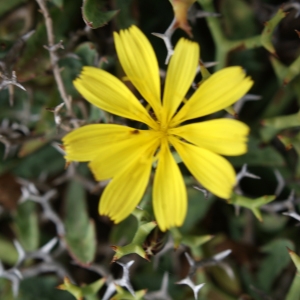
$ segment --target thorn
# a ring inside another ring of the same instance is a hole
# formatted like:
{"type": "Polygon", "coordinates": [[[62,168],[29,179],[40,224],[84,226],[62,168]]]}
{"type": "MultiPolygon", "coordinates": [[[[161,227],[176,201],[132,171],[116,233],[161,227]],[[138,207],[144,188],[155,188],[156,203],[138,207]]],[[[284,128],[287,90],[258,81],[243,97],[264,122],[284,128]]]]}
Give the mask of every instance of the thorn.
{"type": "MultiPolygon", "coordinates": [[[[300,13],[300,3],[295,2],[291,2],[289,3],[285,3],[282,5],[282,9],[285,11],[291,9],[295,9],[296,11],[295,17],[294,17],[295,19],[299,17],[300,13]]],[[[284,12],[287,14],[290,12],[284,12]]]]}
{"type": "Polygon", "coordinates": [[[174,26],[176,22],[176,19],[174,18],[171,23],[167,30],[163,34],[157,33],[151,33],[155,36],[162,39],[164,42],[167,49],[167,56],[165,62],[165,64],[168,64],[170,59],[174,52],[173,47],[171,41],[172,34],[173,34],[175,30],[174,26]]]}
{"type": "Polygon", "coordinates": [[[189,252],[186,252],[184,253],[187,259],[190,266],[188,274],[191,275],[192,275],[196,272],[197,268],[195,260],[187,253],[189,252]]]}
{"type": "Polygon", "coordinates": [[[278,183],[275,191],[275,195],[278,196],[282,191],[285,185],[285,181],[280,172],[276,169],[275,168],[274,172],[276,179],[278,183]]]}
{"type": "Polygon", "coordinates": [[[283,215],[291,217],[297,220],[298,221],[300,221],[300,215],[295,212],[285,212],[281,214],[283,214],[283,215]]]}
{"type": "Polygon", "coordinates": [[[195,188],[197,190],[201,191],[204,195],[204,196],[207,201],[209,193],[208,190],[207,190],[203,188],[201,188],[197,186],[193,186],[193,188],[195,188]]]}
{"type": "Polygon", "coordinates": [[[150,258],[150,257],[146,252],[143,258],[149,262],[151,261],[150,258]]]}
{"type": "Polygon", "coordinates": [[[201,10],[196,13],[196,18],[214,17],[219,17],[223,16],[219,13],[212,12],[202,11],[201,10]]]}
{"type": "Polygon", "coordinates": [[[167,300],[171,300],[171,298],[168,293],[169,275],[166,271],[163,276],[162,282],[160,290],[151,292],[146,294],[145,297],[146,300],[155,300],[160,299],[167,300]]]}
{"type": "Polygon", "coordinates": [[[112,278],[108,278],[110,279],[109,282],[108,286],[102,299],[103,300],[107,300],[111,299],[111,296],[116,292],[116,288],[114,282],[112,278]]]}
{"type": "Polygon", "coordinates": [[[261,179],[260,177],[247,171],[247,164],[244,164],[240,172],[237,174],[236,179],[236,185],[238,185],[242,178],[246,177],[248,178],[257,179],[261,179]]]}
{"type": "Polygon", "coordinates": [[[206,68],[214,67],[215,66],[219,64],[219,62],[215,61],[211,61],[213,62],[206,62],[199,64],[202,65],[206,68]]]}
{"type": "Polygon", "coordinates": [[[130,282],[129,271],[130,267],[133,265],[134,261],[133,259],[125,264],[121,263],[122,262],[118,262],[116,263],[123,267],[123,274],[121,278],[116,280],[115,279],[115,284],[122,286],[120,287],[125,287],[130,292],[133,297],[135,297],[135,293],[130,282]]]}
{"type": "Polygon", "coordinates": [[[228,249],[224,251],[217,254],[213,256],[213,259],[217,261],[221,261],[222,260],[232,253],[232,250],[230,249],[228,249]]]}
{"type": "Polygon", "coordinates": [[[56,125],[58,126],[60,125],[62,121],[62,117],[59,114],[59,113],[61,109],[65,104],[66,103],[62,103],[53,108],[46,108],[46,110],[51,112],[54,113],[54,120],[56,125]]]}
{"type": "Polygon", "coordinates": [[[7,87],[9,90],[9,102],[11,106],[13,106],[14,86],[16,86],[21,89],[25,91],[27,90],[21,85],[21,84],[17,82],[17,78],[16,73],[15,71],[12,71],[12,73],[11,77],[9,77],[5,75],[0,72],[0,77],[3,79],[1,83],[0,84],[0,90],[7,87]]]}
{"type": "Polygon", "coordinates": [[[23,41],[27,41],[35,32],[37,30],[32,30],[22,36],[21,38],[23,41]]]}
{"type": "Polygon", "coordinates": [[[66,154],[65,150],[65,146],[63,144],[59,144],[59,143],[54,142],[50,144],[60,153],[64,155],[66,154]]]}
{"type": "Polygon", "coordinates": [[[246,95],[237,101],[234,105],[234,110],[238,113],[239,113],[246,102],[251,101],[257,101],[262,99],[262,96],[258,95],[250,94],[246,94],[246,95]]]}
{"type": "Polygon", "coordinates": [[[58,50],[59,49],[64,49],[63,42],[63,40],[60,40],[59,43],[56,44],[52,46],[48,46],[44,45],[43,47],[49,51],[50,52],[54,52],[58,50]]]}
{"type": "Polygon", "coordinates": [[[66,169],[70,166],[71,162],[72,161],[66,161],[64,169],[65,168],[66,169]]]}
{"type": "Polygon", "coordinates": [[[18,253],[18,260],[16,264],[16,266],[19,266],[24,260],[26,256],[26,255],[25,251],[21,245],[17,240],[13,240],[14,245],[18,253]]]}
{"type": "Polygon", "coordinates": [[[192,281],[190,277],[188,277],[176,283],[177,284],[181,284],[179,285],[183,284],[188,285],[193,291],[195,300],[196,299],[198,299],[198,293],[202,287],[203,287],[205,283],[202,283],[198,285],[195,285],[192,281]]]}
{"type": "Polygon", "coordinates": [[[116,251],[120,248],[118,246],[112,245],[110,247],[113,251],[118,252],[116,251]]]}
{"type": "Polygon", "coordinates": [[[113,255],[113,257],[110,263],[111,263],[111,264],[116,262],[119,258],[116,254],[114,257],[113,255]]]}
{"type": "Polygon", "coordinates": [[[51,253],[50,252],[53,248],[57,242],[59,240],[57,239],[59,238],[55,237],[53,238],[41,248],[40,247],[40,252],[44,253],[45,254],[51,253]]]}

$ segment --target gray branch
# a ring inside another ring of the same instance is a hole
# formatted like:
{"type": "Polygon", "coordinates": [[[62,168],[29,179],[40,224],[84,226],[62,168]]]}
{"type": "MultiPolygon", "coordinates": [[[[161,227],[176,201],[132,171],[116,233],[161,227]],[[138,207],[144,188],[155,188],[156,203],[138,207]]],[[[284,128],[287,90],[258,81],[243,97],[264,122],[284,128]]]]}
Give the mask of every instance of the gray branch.
{"type": "Polygon", "coordinates": [[[55,43],[54,36],[52,20],[48,10],[46,4],[45,0],[36,0],[40,8],[45,20],[46,29],[47,31],[48,41],[48,45],[46,46],[49,52],[52,67],[53,73],[60,95],[66,106],[69,115],[72,115],[71,98],[67,93],[66,91],[61,77],[60,70],[58,63],[58,57],[56,53],[57,50],[62,47],[62,41],[61,41],[57,44],[55,43]]]}

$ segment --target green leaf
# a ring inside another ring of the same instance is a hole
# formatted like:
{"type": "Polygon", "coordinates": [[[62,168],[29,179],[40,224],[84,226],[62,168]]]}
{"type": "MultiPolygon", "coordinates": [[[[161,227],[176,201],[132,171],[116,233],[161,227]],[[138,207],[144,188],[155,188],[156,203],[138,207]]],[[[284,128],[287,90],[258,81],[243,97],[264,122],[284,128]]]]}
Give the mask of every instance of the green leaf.
{"type": "Polygon", "coordinates": [[[0,278],[0,299],[11,300],[16,300],[14,296],[13,295],[11,285],[11,281],[5,278],[0,278]]]}
{"type": "Polygon", "coordinates": [[[297,273],[295,275],[292,285],[291,285],[289,290],[285,299],[288,300],[297,300],[299,299],[300,291],[300,275],[299,277],[300,269],[300,257],[293,251],[288,248],[288,252],[291,258],[297,269],[297,273]]]}
{"type": "Polygon", "coordinates": [[[85,42],[81,44],[75,49],[75,54],[76,54],[80,57],[82,66],[86,66],[87,65],[94,66],[96,58],[97,58],[97,52],[94,44],[90,42],[85,42]]]}
{"type": "Polygon", "coordinates": [[[275,29],[278,24],[286,15],[286,14],[281,7],[277,12],[273,17],[273,18],[265,23],[265,27],[261,35],[261,42],[264,48],[268,50],[270,53],[275,54],[276,54],[275,49],[272,43],[272,36],[275,29]]]}
{"type": "Polygon", "coordinates": [[[136,228],[136,219],[131,214],[130,216],[121,222],[113,226],[112,231],[110,235],[110,239],[111,243],[116,244],[121,240],[125,243],[129,242],[133,239],[136,228]],[[123,229],[126,228],[126,230],[123,229]]]}
{"type": "Polygon", "coordinates": [[[40,235],[39,228],[38,218],[36,210],[36,203],[30,201],[26,201],[18,206],[14,220],[15,220],[14,228],[17,238],[20,242],[24,248],[24,249],[28,251],[32,251],[37,249],[39,245],[39,239],[40,235]]]}
{"type": "MultiPolygon", "coordinates": [[[[0,237],[0,261],[1,261],[10,265],[14,265],[17,262],[18,256],[16,249],[12,242],[1,236],[0,237]]],[[[1,292],[0,294],[1,295],[1,292]]],[[[0,298],[1,300],[1,297],[0,298]]]]}
{"type": "Polygon", "coordinates": [[[109,119],[110,117],[109,113],[106,112],[102,110],[95,106],[91,106],[90,108],[90,112],[88,120],[90,122],[99,122],[99,120],[101,120],[105,123],[109,123],[109,119]]]}
{"type": "Polygon", "coordinates": [[[65,162],[63,156],[55,149],[51,145],[47,145],[34,153],[34,155],[30,155],[25,157],[21,160],[19,158],[14,160],[15,165],[12,171],[19,177],[28,178],[37,178],[41,173],[45,172],[49,175],[56,174],[64,170],[65,162]]]}
{"type": "MultiPolygon", "coordinates": [[[[271,86],[272,84],[273,86],[274,92],[272,92],[272,99],[271,101],[262,115],[262,119],[266,119],[270,118],[275,117],[284,113],[288,108],[294,100],[295,96],[295,92],[297,91],[298,87],[300,81],[298,79],[298,83],[295,79],[291,85],[285,86],[282,85],[275,93],[275,91],[274,87],[276,86],[272,80],[271,86]]],[[[268,95],[264,95],[267,97],[271,97],[271,94],[269,94],[270,90],[270,88],[265,88],[269,90],[268,95]]],[[[271,135],[271,139],[273,136],[275,135],[271,135]]]]}
{"type": "Polygon", "coordinates": [[[100,279],[88,285],[83,286],[79,287],[71,283],[69,279],[65,277],[64,279],[64,283],[60,285],[56,288],[67,291],[74,296],[77,300],[81,300],[84,297],[95,295],[101,288],[104,284],[106,280],[105,278],[100,279]]]}
{"type": "Polygon", "coordinates": [[[274,118],[266,119],[263,121],[265,126],[270,126],[276,129],[276,130],[280,130],[293,127],[298,127],[300,124],[300,114],[298,111],[298,113],[285,116],[279,116],[274,118]]]}
{"type": "Polygon", "coordinates": [[[288,67],[281,63],[277,58],[273,57],[271,57],[271,62],[274,69],[277,77],[278,77],[280,85],[286,85],[294,79],[300,72],[300,56],[298,56],[298,58],[289,66],[288,67]]]}
{"type": "Polygon", "coordinates": [[[175,227],[170,229],[174,242],[174,249],[178,248],[180,244],[182,244],[188,246],[191,250],[194,259],[200,259],[202,255],[200,248],[201,245],[204,244],[212,239],[214,237],[211,235],[198,235],[200,236],[192,235],[185,235],[187,234],[182,235],[179,229],[175,227]]]}
{"type": "Polygon", "coordinates": [[[259,221],[262,221],[262,216],[260,211],[260,207],[272,201],[277,197],[272,195],[267,195],[254,199],[249,198],[244,196],[233,193],[231,197],[232,198],[228,200],[228,203],[250,209],[259,221]]]}
{"type": "Polygon", "coordinates": [[[98,28],[105,25],[109,21],[118,13],[118,10],[108,11],[106,11],[105,6],[105,2],[107,1],[99,0],[85,0],[83,1],[82,14],[83,18],[86,24],[90,27],[94,29],[98,28]]]}
{"type": "Polygon", "coordinates": [[[271,146],[260,146],[261,142],[255,138],[250,136],[248,144],[248,152],[243,155],[235,157],[228,157],[228,160],[236,167],[242,167],[246,162],[248,166],[268,166],[275,167],[284,166],[285,162],[281,155],[271,146]]]}
{"type": "Polygon", "coordinates": [[[94,222],[90,220],[88,216],[85,195],[85,190],[79,183],[75,181],[71,181],[68,187],[65,202],[65,211],[66,213],[64,221],[66,232],[65,239],[70,253],[73,258],[79,263],[84,265],[88,264],[92,262],[94,258],[96,249],[96,235],[95,231],[94,222]]]}
{"type": "Polygon", "coordinates": [[[287,217],[280,214],[265,214],[263,220],[264,222],[258,224],[258,227],[262,232],[267,233],[271,233],[275,234],[279,232],[281,230],[283,230],[289,220],[287,217]]]}
{"type": "Polygon", "coordinates": [[[145,299],[142,297],[146,294],[147,290],[140,290],[135,292],[135,296],[132,296],[131,294],[121,287],[116,285],[116,288],[117,294],[110,299],[113,300],[140,300],[145,299]]]}
{"type": "MultiPolygon", "coordinates": [[[[221,288],[219,292],[224,291],[224,289],[227,293],[225,293],[224,293],[220,299],[233,300],[233,298],[229,297],[228,297],[228,292],[232,295],[236,294],[235,295],[239,294],[241,290],[241,286],[240,279],[238,276],[232,276],[232,277],[226,272],[224,268],[222,268],[219,266],[212,266],[208,269],[212,277],[214,282],[217,287],[221,288]]],[[[217,297],[215,298],[214,297],[210,299],[218,299],[217,297]]],[[[217,290],[216,286],[213,290],[217,290]]]]}
{"type": "Polygon", "coordinates": [[[63,4],[64,0],[51,0],[52,3],[58,7],[61,8],[63,7],[63,4]]]}
{"type": "Polygon", "coordinates": [[[143,246],[143,243],[152,230],[157,226],[155,222],[148,222],[150,223],[146,223],[141,226],[139,226],[137,230],[131,243],[128,244],[124,246],[111,246],[111,247],[116,253],[113,258],[112,261],[113,262],[128,254],[135,253],[147,260],[149,260],[148,255],[144,250],[142,246],[143,246]]]}
{"type": "Polygon", "coordinates": [[[24,80],[36,79],[40,83],[45,83],[51,80],[48,76],[44,76],[45,72],[50,66],[49,53],[43,47],[43,45],[47,45],[46,29],[44,24],[41,23],[36,26],[34,34],[26,41],[26,46],[22,54],[16,64],[16,68],[18,69],[18,77],[20,77],[24,80]],[[36,63],[37,60],[40,63],[36,63]]]}
{"type": "Polygon", "coordinates": [[[116,6],[119,10],[120,12],[117,16],[116,20],[119,28],[121,29],[125,29],[136,23],[136,21],[132,18],[131,9],[133,0],[116,0],[116,6]]]}
{"type": "Polygon", "coordinates": [[[150,218],[149,214],[145,210],[135,209],[131,214],[136,217],[137,221],[137,228],[133,238],[131,242],[124,246],[110,246],[116,253],[111,261],[113,262],[128,254],[135,253],[144,258],[148,260],[148,253],[145,252],[143,248],[143,244],[146,238],[150,233],[157,225],[153,220],[149,222],[150,218]]]}
{"type": "MultiPolygon", "coordinates": [[[[86,65],[94,66],[97,58],[97,52],[93,43],[89,42],[85,42],[76,47],[75,52],[75,56],[68,56],[60,59],[60,66],[65,70],[61,73],[64,85],[68,94],[75,98],[78,97],[78,92],[74,87],[73,82],[80,73],[83,66],[88,66],[86,65]]],[[[96,108],[99,114],[100,109],[96,108]]],[[[99,116],[98,118],[97,120],[99,120],[99,116]]]]}
{"type": "Polygon", "coordinates": [[[285,300],[299,300],[300,290],[300,276],[297,274],[295,274],[295,276],[291,286],[285,298],[285,300]]]}
{"type": "Polygon", "coordinates": [[[12,292],[11,285],[11,281],[6,279],[0,278],[0,299],[3,300],[74,300],[73,296],[63,291],[58,290],[55,288],[59,283],[56,277],[51,275],[52,276],[43,276],[26,278],[21,280],[19,295],[17,297],[13,297],[12,292]]]}
{"type": "Polygon", "coordinates": [[[99,291],[106,281],[106,278],[102,278],[88,285],[82,286],[81,288],[83,296],[90,296],[95,295],[99,291]]]}
{"type": "Polygon", "coordinates": [[[63,69],[64,67],[64,72],[62,72],[62,77],[66,90],[68,94],[74,97],[76,97],[78,94],[77,90],[74,88],[73,81],[80,73],[81,69],[82,69],[83,65],[81,60],[73,57],[66,57],[60,60],[60,65],[63,69]]]}
{"type": "Polygon", "coordinates": [[[279,138],[286,148],[288,150],[293,147],[298,155],[298,161],[296,167],[296,175],[298,179],[300,176],[300,138],[300,134],[298,133],[295,137],[291,137],[281,136],[279,138]]]}
{"type": "MultiPolygon", "coordinates": [[[[59,283],[55,276],[41,276],[37,277],[33,277],[27,278],[22,280],[20,286],[20,291],[19,295],[16,300],[38,300],[36,299],[43,300],[74,300],[73,296],[63,291],[56,289],[56,287],[59,283]]],[[[5,299],[7,298],[2,298],[5,299]]]]}
{"type": "Polygon", "coordinates": [[[280,86],[282,84],[283,84],[284,79],[287,73],[287,69],[288,69],[280,60],[273,56],[271,56],[270,59],[271,62],[276,75],[279,81],[280,86]]]}
{"type": "MultiPolygon", "coordinates": [[[[188,198],[188,208],[187,215],[185,219],[184,223],[180,230],[183,234],[187,234],[193,227],[194,226],[204,218],[207,212],[213,203],[215,199],[213,196],[206,199],[203,193],[200,191],[190,186],[190,187],[187,188],[188,198]]],[[[185,180],[186,182],[186,177],[185,180]]]]}
{"type": "Polygon", "coordinates": [[[298,272],[300,273],[300,257],[293,251],[288,248],[288,252],[292,260],[296,267],[298,272]]]}
{"type": "Polygon", "coordinates": [[[280,116],[263,120],[264,127],[262,129],[260,133],[262,137],[262,139],[266,142],[271,140],[274,136],[275,135],[282,130],[287,128],[298,127],[300,124],[300,114],[298,111],[298,113],[285,116],[280,116]]]}
{"type": "Polygon", "coordinates": [[[270,292],[273,283],[277,277],[282,271],[290,262],[290,258],[286,247],[294,249],[294,244],[290,240],[284,239],[278,239],[272,241],[263,247],[262,251],[268,255],[261,264],[257,279],[258,283],[257,283],[266,293],[270,292]]]}
{"type": "Polygon", "coordinates": [[[245,39],[246,37],[250,37],[257,33],[257,24],[254,12],[246,1],[242,0],[228,0],[220,2],[220,12],[222,16],[223,21],[224,31],[229,39],[234,40],[241,39],[245,39]],[[245,25],[240,26],[241,22],[245,25]]]}

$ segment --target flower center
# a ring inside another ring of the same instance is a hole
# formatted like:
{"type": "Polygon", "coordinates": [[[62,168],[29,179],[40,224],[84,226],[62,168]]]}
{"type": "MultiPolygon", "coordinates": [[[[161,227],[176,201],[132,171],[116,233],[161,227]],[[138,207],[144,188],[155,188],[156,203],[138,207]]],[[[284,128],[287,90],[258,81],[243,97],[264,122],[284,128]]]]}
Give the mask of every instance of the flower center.
{"type": "Polygon", "coordinates": [[[161,135],[161,136],[166,138],[169,134],[168,130],[169,131],[168,125],[164,125],[160,124],[160,128],[157,130],[161,135]]]}

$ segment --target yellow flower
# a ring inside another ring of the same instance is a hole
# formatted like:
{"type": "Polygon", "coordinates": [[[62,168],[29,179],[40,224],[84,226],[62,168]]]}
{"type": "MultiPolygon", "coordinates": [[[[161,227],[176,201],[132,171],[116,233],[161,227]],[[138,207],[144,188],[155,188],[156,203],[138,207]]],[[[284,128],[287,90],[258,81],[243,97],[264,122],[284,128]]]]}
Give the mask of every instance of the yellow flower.
{"type": "Polygon", "coordinates": [[[97,180],[112,179],[102,194],[99,206],[99,214],[108,216],[117,223],[125,219],[134,209],[142,198],[148,183],[154,161],[158,160],[153,185],[153,207],[156,219],[161,230],[165,231],[171,227],[182,225],[187,211],[187,194],[183,178],[171,152],[170,146],[175,149],[193,176],[209,191],[222,198],[229,198],[235,182],[235,172],[229,162],[220,155],[239,155],[246,152],[246,144],[249,128],[242,122],[230,119],[219,119],[178,126],[183,122],[210,114],[230,106],[244,95],[249,90],[253,83],[250,78],[246,77],[241,67],[230,67],[215,73],[198,88],[182,108],[178,109],[185,97],[194,79],[199,59],[199,45],[183,38],[178,42],[168,67],[163,98],[161,102],[159,68],[152,46],[142,32],[137,27],[133,26],[126,30],[122,30],[120,34],[114,33],[116,49],[122,66],[128,78],[151,107],[154,112],[149,114],[142,104],[120,80],[103,70],[91,67],[84,67],[80,77],[74,81],[75,87],[89,102],[110,113],[141,122],[148,125],[148,131],[114,124],[96,124],[83,126],[66,135],[63,139],[67,161],[90,161],[89,166],[97,180]]]}

